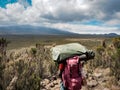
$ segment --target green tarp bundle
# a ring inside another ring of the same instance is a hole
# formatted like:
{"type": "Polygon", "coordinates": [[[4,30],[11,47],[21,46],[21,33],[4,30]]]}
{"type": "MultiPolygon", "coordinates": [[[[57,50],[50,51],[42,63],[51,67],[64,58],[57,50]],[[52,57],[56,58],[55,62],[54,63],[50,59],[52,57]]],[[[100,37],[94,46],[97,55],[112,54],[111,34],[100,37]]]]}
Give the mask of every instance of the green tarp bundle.
{"type": "Polygon", "coordinates": [[[88,50],[86,47],[78,43],[70,43],[68,44],[58,45],[54,47],[51,49],[52,55],[52,59],[57,62],[60,62],[66,59],[75,55],[80,55],[85,54],[88,50]]]}

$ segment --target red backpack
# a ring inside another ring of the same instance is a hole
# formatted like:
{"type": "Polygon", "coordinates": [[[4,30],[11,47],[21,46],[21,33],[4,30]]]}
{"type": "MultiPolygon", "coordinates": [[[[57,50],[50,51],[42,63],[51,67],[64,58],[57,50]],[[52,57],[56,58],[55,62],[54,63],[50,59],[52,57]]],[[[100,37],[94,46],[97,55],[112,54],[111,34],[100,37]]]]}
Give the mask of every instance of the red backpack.
{"type": "Polygon", "coordinates": [[[74,56],[74,57],[67,59],[66,62],[63,73],[62,74],[62,78],[64,86],[68,88],[68,90],[80,90],[81,88],[82,76],[81,72],[82,68],[82,66],[79,59],[79,56],[74,56]]]}

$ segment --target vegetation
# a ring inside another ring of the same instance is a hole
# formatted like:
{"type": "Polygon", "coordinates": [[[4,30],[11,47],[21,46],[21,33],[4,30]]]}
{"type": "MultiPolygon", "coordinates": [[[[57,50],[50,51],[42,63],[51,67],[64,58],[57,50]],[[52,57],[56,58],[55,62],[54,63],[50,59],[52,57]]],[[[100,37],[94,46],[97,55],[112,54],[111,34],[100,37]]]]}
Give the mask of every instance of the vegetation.
{"type": "Polygon", "coordinates": [[[4,72],[6,60],[7,60],[6,55],[6,49],[9,42],[4,38],[1,38],[0,41],[0,90],[4,89],[5,88],[4,84],[5,86],[4,76],[4,72]]]}
{"type": "Polygon", "coordinates": [[[113,38],[112,43],[109,45],[105,47],[103,46],[102,45],[97,47],[96,50],[96,55],[95,59],[89,62],[89,68],[90,66],[93,71],[94,69],[99,67],[102,68],[110,68],[111,73],[109,74],[112,76],[113,76],[112,82],[114,82],[111,84],[115,84],[118,85],[119,83],[120,77],[119,73],[120,75],[120,38],[113,38]]]}
{"type": "Polygon", "coordinates": [[[32,39],[31,38],[27,39],[24,37],[14,38],[16,37],[7,39],[12,41],[11,42],[9,46],[8,43],[8,42],[5,38],[1,38],[0,41],[0,86],[0,90],[11,90],[9,89],[16,90],[39,90],[43,87],[41,83],[41,80],[45,78],[48,78],[56,74],[57,72],[58,66],[51,58],[50,48],[56,44],[61,44],[73,42],[78,42],[84,45],[90,49],[94,50],[96,52],[96,56],[94,60],[89,61],[88,64],[89,70],[93,71],[96,68],[110,68],[111,74],[110,72],[110,76],[115,77],[113,78],[114,84],[118,85],[118,81],[120,80],[120,75],[119,77],[120,71],[120,38],[109,39],[107,38],[99,38],[101,39],[95,38],[78,38],[58,37],[57,38],[51,37],[45,37],[47,38],[40,37],[42,38],[37,37],[32,39]],[[24,47],[27,46],[26,48],[21,49],[17,49],[15,48],[20,48],[24,47]],[[33,46],[28,48],[29,44],[33,46]],[[13,49],[13,48],[16,50],[10,50],[13,49]],[[9,50],[9,51],[6,52],[6,50],[9,50]],[[27,43],[25,46],[25,42],[27,43]]]}
{"type": "Polygon", "coordinates": [[[115,76],[117,82],[118,81],[120,80],[120,38],[114,38],[113,40],[113,44],[115,48],[116,52],[112,55],[112,61],[113,63],[112,62],[110,69],[111,67],[111,74],[115,76]]]}
{"type": "MultiPolygon", "coordinates": [[[[21,52],[16,53],[18,52],[17,51],[13,54],[11,54],[7,57],[11,60],[8,62],[6,62],[6,64],[4,68],[5,70],[0,72],[3,73],[0,75],[5,75],[4,79],[5,83],[4,85],[4,89],[2,87],[0,90],[4,90],[7,88],[7,90],[10,90],[11,88],[17,90],[40,90],[42,87],[41,83],[41,79],[50,77],[50,76],[55,74],[57,71],[57,67],[53,61],[52,59],[51,61],[50,52],[50,48],[45,48],[43,44],[40,44],[40,45],[36,47],[32,47],[27,49],[23,49],[21,54],[21,52]]],[[[4,80],[0,81],[3,82],[3,81],[4,80]]],[[[0,85],[3,86],[3,84],[0,85]]],[[[11,53],[13,53],[12,51],[11,53]]]]}
{"type": "Polygon", "coordinates": [[[116,37],[118,38],[113,38],[113,44],[115,48],[120,49],[120,37],[116,37]]]}

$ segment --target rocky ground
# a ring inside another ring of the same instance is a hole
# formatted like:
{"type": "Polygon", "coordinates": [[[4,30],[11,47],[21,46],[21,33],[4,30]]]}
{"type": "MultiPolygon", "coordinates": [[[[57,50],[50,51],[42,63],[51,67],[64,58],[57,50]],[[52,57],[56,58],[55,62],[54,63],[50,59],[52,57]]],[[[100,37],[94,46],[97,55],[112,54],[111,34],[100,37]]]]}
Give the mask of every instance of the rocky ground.
{"type": "MultiPolygon", "coordinates": [[[[111,77],[108,76],[110,72],[110,69],[109,68],[105,69],[98,69],[97,67],[93,73],[93,74],[88,73],[87,84],[86,86],[82,86],[82,89],[80,90],[120,90],[120,87],[112,85],[113,86],[109,86],[110,83],[113,83],[111,82],[110,81],[111,77]]],[[[59,90],[60,86],[60,79],[59,78],[55,78],[53,79],[49,80],[51,79],[43,79],[41,82],[41,83],[43,87],[41,90],[59,90]]]]}

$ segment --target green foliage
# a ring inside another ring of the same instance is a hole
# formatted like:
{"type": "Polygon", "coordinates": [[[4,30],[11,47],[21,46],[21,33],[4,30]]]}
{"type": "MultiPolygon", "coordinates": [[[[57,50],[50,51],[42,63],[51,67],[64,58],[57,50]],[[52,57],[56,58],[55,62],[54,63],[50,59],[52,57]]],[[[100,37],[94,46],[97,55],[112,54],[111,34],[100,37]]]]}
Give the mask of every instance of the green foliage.
{"type": "Polygon", "coordinates": [[[9,42],[4,38],[0,38],[0,90],[4,90],[5,89],[6,83],[5,84],[6,81],[4,79],[5,77],[4,72],[5,74],[4,70],[5,72],[6,59],[6,49],[9,42]]]}
{"type": "Polygon", "coordinates": [[[32,72],[31,74],[27,71],[25,72],[23,73],[25,74],[20,75],[18,80],[20,81],[17,81],[16,86],[16,90],[40,90],[40,80],[41,80],[39,76],[40,75],[35,74],[35,72],[32,72]]]}
{"type": "Polygon", "coordinates": [[[3,90],[4,86],[4,80],[3,82],[4,78],[3,80],[4,76],[5,63],[2,62],[2,58],[0,61],[0,90],[3,90]]]}
{"type": "Polygon", "coordinates": [[[19,63],[16,64],[18,68],[17,70],[18,72],[19,77],[17,82],[16,83],[16,90],[40,90],[40,81],[39,70],[36,69],[38,69],[37,66],[38,66],[37,62],[30,62],[32,61],[28,62],[24,62],[24,60],[20,60],[19,63]]]}
{"type": "Polygon", "coordinates": [[[118,38],[113,38],[113,41],[112,41],[115,48],[120,48],[120,37],[116,37],[118,38]]]}
{"type": "Polygon", "coordinates": [[[98,54],[102,55],[102,54],[105,50],[103,46],[99,46],[98,48],[97,46],[96,52],[97,50],[98,54]]]}
{"type": "Polygon", "coordinates": [[[16,69],[19,75],[22,74],[23,70],[24,70],[26,65],[25,64],[23,60],[20,60],[14,64],[16,64],[15,67],[16,65],[16,69]]]}
{"type": "Polygon", "coordinates": [[[117,81],[119,81],[120,79],[120,49],[117,49],[117,51],[112,57],[111,63],[112,61],[111,65],[110,69],[111,67],[111,75],[114,75],[117,81]]]}
{"type": "Polygon", "coordinates": [[[10,42],[11,41],[7,41],[5,38],[1,38],[0,41],[0,46],[4,46],[3,47],[8,45],[10,42]]]}
{"type": "Polygon", "coordinates": [[[52,61],[50,65],[49,66],[49,71],[52,73],[50,74],[54,74],[53,75],[57,73],[58,69],[58,64],[52,61]]]}
{"type": "MultiPolygon", "coordinates": [[[[55,74],[57,72],[57,68],[56,64],[52,61],[50,54],[50,50],[48,49],[46,49],[42,46],[39,47],[41,48],[33,48],[32,51],[35,55],[33,56],[35,57],[31,57],[31,59],[29,61],[26,59],[27,60],[21,59],[17,62],[15,64],[16,69],[18,73],[18,79],[16,83],[16,90],[40,90],[41,86],[42,87],[40,82],[42,81],[40,80],[51,75],[55,74]]],[[[30,52],[31,54],[31,49],[30,52]]]]}
{"type": "Polygon", "coordinates": [[[118,57],[120,57],[120,47],[119,49],[118,47],[117,52],[118,57]]]}
{"type": "Polygon", "coordinates": [[[35,48],[31,48],[31,54],[35,56],[37,52],[37,49],[35,48]]]}
{"type": "Polygon", "coordinates": [[[111,74],[114,75],[118,82],[120,79],[120,37],[115,38],[113,40],[113,44],[116,49],[116,52],[112,57],[114,61],[114,62],[111,66],[111,74]]]}

